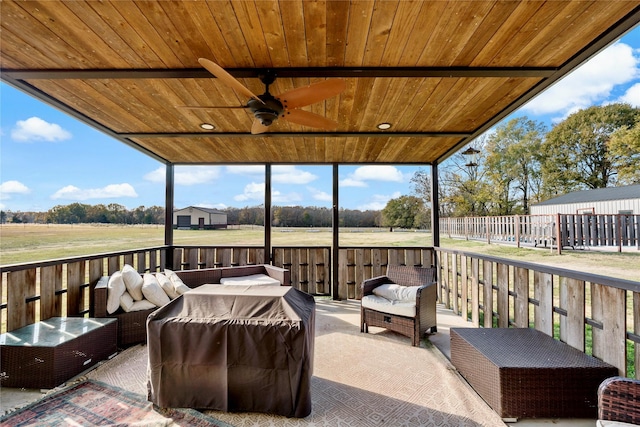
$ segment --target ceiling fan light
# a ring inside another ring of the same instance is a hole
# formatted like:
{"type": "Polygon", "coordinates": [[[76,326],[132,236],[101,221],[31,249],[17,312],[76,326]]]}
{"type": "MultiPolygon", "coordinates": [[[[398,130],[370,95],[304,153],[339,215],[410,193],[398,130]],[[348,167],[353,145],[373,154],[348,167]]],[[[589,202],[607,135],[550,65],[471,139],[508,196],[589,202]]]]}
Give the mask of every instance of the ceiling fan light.
{"type": "Polygon", "coordinates": [[[385,130],[390,129],[392,125],[389,123],[385,122],[377,125],[377,128],[381,130],[385,130]]]}
{"type": "Polygon", "coordinates": [[[215,128],[216,127],[212,124],[208,123],[202,123],[199,125],[201,129],[208,130],[214,130],[215,128]]]}

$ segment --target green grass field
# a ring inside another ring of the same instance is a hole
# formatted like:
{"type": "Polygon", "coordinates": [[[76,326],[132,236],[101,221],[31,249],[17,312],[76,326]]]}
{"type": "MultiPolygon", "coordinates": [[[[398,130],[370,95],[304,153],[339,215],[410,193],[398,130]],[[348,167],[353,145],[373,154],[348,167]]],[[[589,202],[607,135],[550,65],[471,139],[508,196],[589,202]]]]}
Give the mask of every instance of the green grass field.
{"type": "MultiPolygon", "coordinates": [[[[4,224],[0,227],[0,264],[5,265],[156,246],[164,244],[164,227],[160,225],[134,226],[110,225],[62,225],[4,224]]],[[[628,249],[624,252],[585,250],[565,251],[559,256],[547,249],[520,248],[510,245],[487,244],[482,242],[451,239],[442,236],[441,247],[463,250],[522,261],[542,264],[631,280],[640,281],[640,251],[634,248],[628,249]]],[[[224,230],[174,230],[174,243],[189,245],[264,245],[264,233],[262,227],[243,226],[224,230]]],[[[405,231],[392,231],[382,229],[340,229],[340,246],[432,246],[432,241],[430,233],[405,231]]],[[[316,229],[272,228],[272,242],[273,246],[330,246],[332,241],[331,229],[316,229]]]]}

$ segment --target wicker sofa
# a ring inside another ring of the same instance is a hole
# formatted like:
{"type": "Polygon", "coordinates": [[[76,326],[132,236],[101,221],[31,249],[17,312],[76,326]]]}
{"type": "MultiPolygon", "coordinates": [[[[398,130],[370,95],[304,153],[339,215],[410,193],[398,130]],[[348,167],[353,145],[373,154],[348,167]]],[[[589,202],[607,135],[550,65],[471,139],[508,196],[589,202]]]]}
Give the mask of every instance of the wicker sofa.
{"type": "Polygon", "coordinates": [[[361,332],[367,333],[369,326],[379,327],[394,331],[410,338],[413,346],[419,346],[421,339],[428,330],[433,333],[437,331],[436,313],[437,286],[436,281],[436,269],[431,267],[394,266],[389,265],[385,276],[380,276],[364,281],[361,286],[361,332]],[[386,298],[376,296],[376,288],[389,284],[396,284],[405,287],[415,287],[415,298],[411,292],[412,300],[410,304],[416,314],[411,316],[394,313],[389,308],[400,306],[403,301],[396,301],[390,300],[388,304],[380,304],[379,301],[386,301],[386,298]],[[368,299],[372,301],[372,305],[368,305],[368,299]]]}
{"type": "Polygon", "coordinates": [[[612,425],[619,425],[612,422],[627,423],[631,425],[640,425],[640,380],[636,379],[626,378],[617,376],[609,378],[602,382],[598,389],[598,426],[606,427],[612,425]]]}
{"type": "MultiPolygon", "coordinates": [[[[147,317],[158,307],[148,310],[125,312],[121,309],[109,315],[107,311],[107,287],[109,276],[103,276],[97,283],[93,290],[93,300],[91,304],[91,317],[102,318],[116,318],[118,322],[118,347],[122,348],[147,341],[146,328],[147,317]]],[[[264,274],[279,281],[281,285],[290,285],[290,274],[288,270],[270,265],[262,264],[260,265],[251,265],[230,267],[188,270],[184,270],[175,272],[188,287],[195,288],[204,284],[219,284],[222,278],[249,276],[256,274],[264,274]]]]}

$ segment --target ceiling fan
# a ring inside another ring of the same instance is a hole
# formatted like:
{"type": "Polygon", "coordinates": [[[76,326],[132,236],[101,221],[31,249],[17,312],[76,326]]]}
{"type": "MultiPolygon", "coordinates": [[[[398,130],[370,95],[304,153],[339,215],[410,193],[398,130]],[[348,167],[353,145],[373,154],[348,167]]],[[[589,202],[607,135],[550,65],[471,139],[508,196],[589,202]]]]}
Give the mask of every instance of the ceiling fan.
{"type": "Polygon", "coordinates": [[[269,87],[276,79],[275,73],[266,72],[258,76],[265,85],[265,93],[261,95],[256,95],[247,88],[219,65],[205,58],[199,58],[199,63],[212,74],[237,92],[250,98],[245,105],[224,107],[218,106],[185,106],[181,108],[198,109],[229,108],[245,108],[250,110],[255,118],[251,130],[251,134],[260,134],[266,132],[271,124],[279,119],[310,127],[331,130],[337,127],[339,123],[322,116],[299,108],[336,96],[345,90],[346,84],[343,79],[332,79],[297,88],[275,96],[269,92],[269,87]]]}

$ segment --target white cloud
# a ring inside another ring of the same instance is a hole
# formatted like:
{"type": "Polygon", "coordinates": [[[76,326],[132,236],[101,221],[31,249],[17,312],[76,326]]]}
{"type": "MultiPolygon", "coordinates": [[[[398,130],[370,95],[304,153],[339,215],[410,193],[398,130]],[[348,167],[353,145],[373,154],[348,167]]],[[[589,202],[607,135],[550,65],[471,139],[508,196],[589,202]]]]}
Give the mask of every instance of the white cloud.
{"type": "Polygon", "coordinates": [[[339,185],[343,187],[368,187],[367,181],[404,182],[404,178],[402,172],[393,166],[385,165],[370,165],[359,167],[346,178],[340,181],[339,185]]]}
{"type": "Polygon", "coordinates": [[[636,83],[627,89],[624,95],[617,100],[617,102],[627,103],[635,107],[640,107],[640,83],[636,83]]]}
{"type": "Polygon", "coordinates": [[[273,191],[272,196],[272,201],[274,204],[285,205],[298,205],[303,199],[301,195],[295,192],[287,193],[288,194],[283,194],[278,191],[273,191]]]}
{"type": "Polygon", "coordinates": [[[307,184],[317,179],[317,176],[309,172],[298,169],[294,166],[286,165],[277,165],[272,167],[272,181],[276,183],[295,184],[307,184]]]}
{"type": "MultiPolygon", "coordinates": [[[[209,183],[214,181],[220,177],[220,167],[216,166],[177,166],[174,170],[174,180],[176,185],[188,186],[209,183]]],[[[164,183],[166,178],[166,170],[164,166],[162,166],[144,175],[144,179],[151,182],[164,183]]]]}
{"type": "Polygon", "coordinates": [[[347,178],[339,182],[339,186],[342,187],[366,187],[368,186],[366,182],[356,180],[356,179],[351,178],[347,178]]]}
{"type": "Polygon", "coordinates": [[[622,43],[616,43],[603,51],[550,88],[525,105],[522,109],[536,115],[549,114],[559,114],[566,117],[570,113],[605,101],[610,95],[615,86],[629,83],[640,76],[640,54],[632,49],[629,45],[622,43]]]}
{"type": "Polygon", "coordinates": [[[332,201],[333,199],[332,195],[323,191],[317,189],[312,187],[307,187],[307,189],[312,195],[313,199],[320,201],[332,201]]]}
{"type": "Polygon", "coordinates": [[[0,184],[0,200],[5,200],[10,199],[12,194],[26,194],[30,193],[30,189],[26,186],[20,182],[15,180],[9,180],[11,181],[6,181],[0,184]]]}
{"type": "Polygon", "coordinates": [[[17,121],[15,126],[11,132],[11,138],[16,141],[26,142],[39,141],[53,142],[66,140],[72,137],[71,133],[63,129],[59,124],[49,123],[42,119],[37,117],[32,117],[26,120],[21,120],[17,121]]]}
{"type": "Polygon", "coordinates": [[[111,184],[102,188],[90,189],[81,189],[72,185],[64,187],[54,193],[51,197],[51,199],[77,200],[83,200],[107,198],[134,197],[138,197],[138,195],[133,187],[127,183],[120,184],[111,184]]]}
{"type": "Polygon", "coordinates": [[[154,170],[146,174],[145,174],[143,178],[148,181],[158,183],[164,183],[166,178],[166,172],[165,167],[161,166],[154,170]]]}
{"type": "Polygon", "coordinates": [[[257,200],[263,202],[265,193],[265,184],[253,182],[246,185],[242,194],[234,196],[234,200],[238,201],[257,200]]]}
{"type": "Polygon", "coordinates": [[[373,195],[373,196],[370,202],[359,206],[357,209],[362,210],[381,210],[385,208],[389,200],[397,198],[403,195],[399,192],[395,192],[391,195],[373,195]]]}

